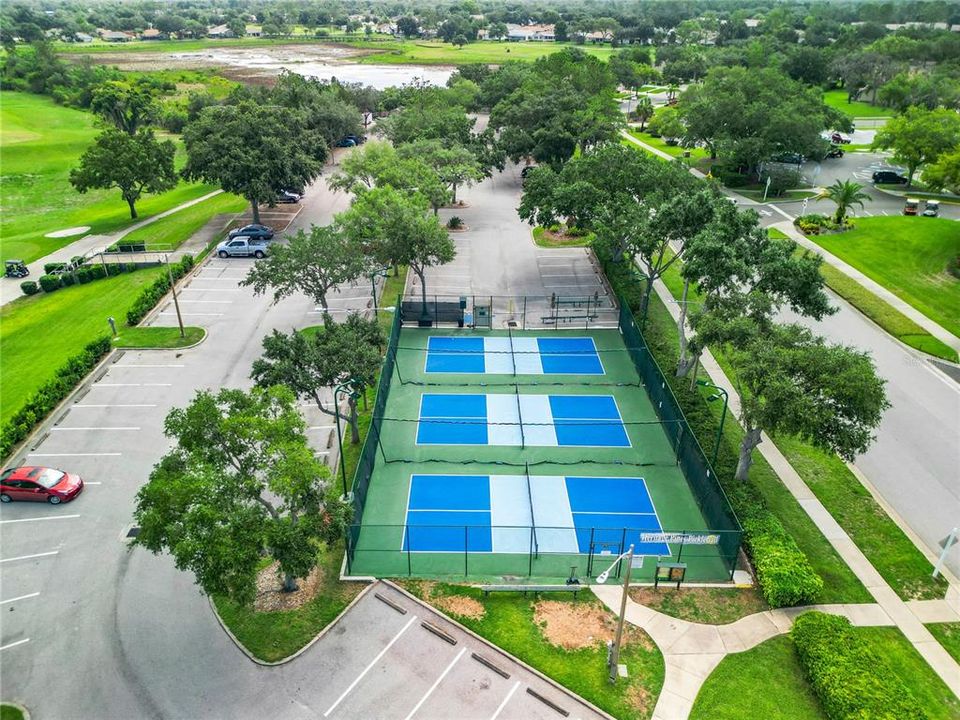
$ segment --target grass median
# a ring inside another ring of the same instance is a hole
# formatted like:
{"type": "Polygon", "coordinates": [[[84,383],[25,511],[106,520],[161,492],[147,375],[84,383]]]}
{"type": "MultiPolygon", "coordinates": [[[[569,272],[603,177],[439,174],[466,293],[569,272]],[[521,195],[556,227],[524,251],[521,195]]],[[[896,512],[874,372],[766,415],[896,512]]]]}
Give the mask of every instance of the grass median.
{"type": "Polygon", "coordinates": [[[840,89],[825,91],[822,97],[826,105],[842,112],[852,118],[866,118],[889,117],[895,114],[893,110],[858,100],[848,101],[847,91],[840,89]]]}
{"type": "Polygon", "coordinates": [[[184,327],[184,337],[181,337],[179,327],[124,327],[112,341],[113,347],[120,349],[173,349],[191,346],[197,344],[205,337],[206,331],[199,327],[184,327]]]}
{"type": "Polygon", "coordinates": [[[247,206],[247,201],[233,194],[223,193],[171,214],[124,236],[122,240],[123,244],[145,245],[150,249],[165,251],[173,250],[196,233],[213,217],[220,214],[234,214],[243,211],[247,206]]]}
{"type": "Polygon", "coordinates": [[[932,633],[937,640],[958,663],[960,663],[960,622],[954,622],[952,623],[935,623],[927,625],[927,629],[932,633]]]}

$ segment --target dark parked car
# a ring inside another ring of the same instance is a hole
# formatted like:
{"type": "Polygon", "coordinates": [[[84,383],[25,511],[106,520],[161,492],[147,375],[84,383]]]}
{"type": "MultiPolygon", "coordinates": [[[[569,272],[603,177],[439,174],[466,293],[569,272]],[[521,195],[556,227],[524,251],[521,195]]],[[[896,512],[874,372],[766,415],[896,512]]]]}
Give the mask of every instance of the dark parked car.
{"type": "Polygon", "coordinates": [[[301,194],[285,190],[283,190],[277,195],[276,203],[281,204],[296,204],[300,202],[301,198],[301,194]]]}
{"type": "Polygon", "coordinates": [[[47,502],[54,505],[71,500],[83,490],[83,480],[77,475],[73,475],[57,469],[35,466],[23,466],[5,470],[0,477],[0,501],[7,503],[15,500],[24,501],[47,502]]]}
{"type": "Polygon", "coordinates": [[[845,152],[841,147],[834,145],[828,150],[826,157],[829,158],[839,158],[844,156],[845,152]]]}
{"type": "Polygon", "coordinates": [[[877,171],[872,174],[872,182],[880,184],[907,184],[908,179],[897,172],[890,170],[880,170],[882,171],[877,171]]]}
{"type": "Polygon", "coordinates": [[[343,138],[336,143],[336,147],[353,147],[358,144],[354,138],[348,136],[343,138]]]}
{"type": "Polygon", "coordinates": [[[266,240],[271,240],[274,236],[274,232],[272,228],[263,225],[255,224],[250,224],[230,231],[228,237],[232,239],[240,237],[261,239],[266,240]]]}
{"type": "Polygon", "coordinates": [[[831,136],[831,142],[838,144],[851,144],[852,140],[849,138],[842,136],[839,132],[834,132],[831,136]]]}
{"type": "Polygon", "coordinates": [[[770,162],[795,165],[801,165],[805,159],[803,155],[796,153],[786,152],[772,157],[770,162]]]}

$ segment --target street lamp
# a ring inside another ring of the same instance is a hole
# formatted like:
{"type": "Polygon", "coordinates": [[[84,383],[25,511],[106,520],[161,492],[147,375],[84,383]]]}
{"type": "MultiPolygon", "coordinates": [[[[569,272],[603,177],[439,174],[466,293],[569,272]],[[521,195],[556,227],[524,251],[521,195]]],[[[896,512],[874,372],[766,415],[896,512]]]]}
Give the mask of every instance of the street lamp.
{"type": "Polygon", "coordinates": [[[388,266],[374,271],[370,275],[372,290],[373,307],[375,315],[378,311],[377,301],[376,280],[377,277],[388,277],[388,266]]]}
{"type": "Polygon", "coordinates": [[[701,386],[712,388],[716,391],[707,397],[708,402],[714,402],[722,396],[724,403],[721,418],[716,437],[712,456],[711,465],[715,467],[716,463],[726,415],[728,407],[729,396],[726,390],[706,380],[698,379],[697,384],[701,386]]]}
{"type": "Polygon", "coordinates": [[[600,584],[605,583],[616,564],[626,557],[627,567],[622,592],[620,609],[615,639],[609,654],[608,661],[609,682],[612,684],[616,682],[618,671],[618,662],[625,616],[626,605],[635,545],[631,544],[626,552],[618,556],[610,566],[596,578],[600,584]]]}
{"type": "Polygon", "coordinates": [[[345,463],[343,449],[342,434],[340,422],[341,416],[338,395],[341,391],[346,392],[351,397],[356,397],[357,393],[345,383],[340,383],[335,385],[333,394],[335,417],[338,441],[339,459],[342,481],[343,493],[344,499],[348,495],[347,482],[345,468],[345,463]]]}

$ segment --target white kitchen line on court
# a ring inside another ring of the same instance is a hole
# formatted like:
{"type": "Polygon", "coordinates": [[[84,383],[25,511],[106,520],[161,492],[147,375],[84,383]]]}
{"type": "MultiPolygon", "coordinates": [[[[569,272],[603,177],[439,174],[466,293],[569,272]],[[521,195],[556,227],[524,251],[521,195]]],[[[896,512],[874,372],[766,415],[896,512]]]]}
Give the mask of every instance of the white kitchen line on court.
{"type": "Polygon", "coordinates": [[[403,627],[363,670],[337,699],[324,714],[323,717],[328,717],[344,699],[387,652],[392,646],[415,621],[418,616],[412,615],[408,621],[403,627]]]}
{"type": "Polygon", "coordinates": [[[467,650],[464,646],[455,657],[448,665],[406,717],[405,720],[410,720],[429,697],[467,650]]]}
{"type": "Polygon", "coordinates": [[[114,368],[184,368],[185,364],[122,364],[118,363],[111,366],[114,368]]]}
{"type": "Polygon", "coordinates": [[[6,604],[28,599],[39,596],[41,592],[36,592],[28,594],[0,601],[0,605],[6,604]]]}
{"type": "Polygon", "coordinates": [[[55,520],[79,518],[80,514],[72,514],[70,515],[55,515],[24,518],[5,520],[0,520],[0,525],[5,524],[39,521],[55,520]]]}
{"type": "Polygon", "coordinates": [[[111,427],[55,427],[51,428],[51,431],[65,432],[66,431],[140,431],[142,428],[135,426],[113,426],[111,427]]]}
{"type": "Polygon", "coordinates": [[[78,409],[97,408],[153,408],[158,406],[155,404],[76,404],[72,407],[78,409]]]}
{"type": "Polygon", "coordinates": [[[45,557],[56,555],[60,552],[58,551],[49,551],[51,552],[40,553],[22,556],[11,558],[4,558],[0,559],[0,563],[5,563],[36,558],[45,557]]]}
{"type": "Polygon", "coordinates": [[[93,385],[90,389],[94,389],[100,387],[171,387],[173,383],[105,383],[101,382],[93,385]]]}
{"type": "Polygon", "coordinates": [[[91,453],[73,452],[65,452],[63,453],[29,453],[27,457],[113,457],[123,455],[119,452],[95,452],[91,453]]]}
{"type": "Polygon", "coordinates": [[[504,699],[489,720],[496,720],[521,684],[521,681],[516,681],[504,699]]]}
{"type": "Polygon", "coordinates": [[[6,645],[0,646],[0,651],[1,651],[23,644],[29,642],[29,638],[24,638],[24,639],[10,643],[6,645]]]}

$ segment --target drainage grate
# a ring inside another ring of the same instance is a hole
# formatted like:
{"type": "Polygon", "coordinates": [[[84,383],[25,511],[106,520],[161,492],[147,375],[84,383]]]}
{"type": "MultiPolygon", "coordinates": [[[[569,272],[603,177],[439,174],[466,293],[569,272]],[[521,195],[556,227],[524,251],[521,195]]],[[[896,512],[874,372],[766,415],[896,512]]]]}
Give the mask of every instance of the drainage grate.
{"type": "Polygon", "coordinates": [[[128,538],[136,538],[140,533],[140,527],[136,526],[133,526],[128,529],[126,536],[128,538]]]}

